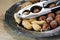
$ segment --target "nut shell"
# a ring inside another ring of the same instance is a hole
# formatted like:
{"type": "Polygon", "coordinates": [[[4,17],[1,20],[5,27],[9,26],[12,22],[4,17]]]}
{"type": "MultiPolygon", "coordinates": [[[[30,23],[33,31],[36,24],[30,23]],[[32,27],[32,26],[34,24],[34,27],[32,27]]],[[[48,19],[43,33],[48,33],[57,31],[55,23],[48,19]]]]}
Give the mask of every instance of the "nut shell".
{"type": "Polygon", "coordinates": [[[21,23],[21,19],[16,16],[16,12],[14,15],[15,20],[19,25],[21,23]]]}
{"type": "Polygon", "coordinates": [[[38,19],[39,21],[46,20],[46,17],[44,16],[40,16],[38,19]]]}
{"type": "Polygon", "coordinates": [[[47,23],[43,24],[42,29],[42,30],[46,31],[50,29],[50,27],[47,23]]]}
{"type": "Polygon", "coordinates": [[[28,20],[24,20],[23,19],[22,24],[26,29],[32,29],[32,27],[29,21],[28,20]]]}
{"type": "Polygon", "coordinates": [[[37,13],[41,11],[39,9],[35,9],[33,12],[33,13],[37,13]]]}
{"type": "Polygon", "coordinates": [[[35,3],[41,1],[39,0],[29,0],[33,3],[35,3]]]}
{"type": "Polygon", "coordinates": [[[22,14],[27,15],[29,14],[29,12],[25,12],[22,14]]]}
{"type": "Polygon", "coordinates": [[[60,24],[60,15],[57,15],[55,19],[58,24],[59,26],[60,24]]]}
{"type": "Polygon", "coordinates": [[[30,18],[29,21],[31,22],[36,21],[36,18],[30,18]]]}
{"type": "Polygon", "coordinates": [[[31,23],[36,23],[40,25],[42,25],[47,22],[45,21],[41,20],[43,21],[34,21],[31,23]]]}
{"type": "Polygon", "coordinates": [[[56,14],[59,15],[60,15],[60,10],[56,11],[56,14]]]}
{"type": "Polygon", "coordinates": [[[55,14],[54,13],[50,13],[49,12],[48,17],[50,17],[54,18],[55,16],[55,14]]]}
{"type": "Polygon", "coordinates": [[[33,23],[32,26],[35,31],[40,31],[41,30],[41,26],[35,23],[33,23]]]}
{"type": "Polygon", "coordinates": [[[56,4],[54,2],[49,4],[49,8],[52,8],[56,6],[56,4]]]}
{"type": "Polygon", "coordinates": [[[52,20],[53,22],[53,18],[52,17],[48,17],[46,20],[46,21],[49,25],[52,20]]]}
{"type": "Polygon", "coordinates": [[[51,28],[53,28],[53,29],[57,27],[57,22],[55,20],[50,23],[51,28]]]}
{"type": "Polygon", "coordinates": [[[23,11],[24,16],[25,15],[27,15],[31,12],[28,10],[27,10],[23,11]]]}

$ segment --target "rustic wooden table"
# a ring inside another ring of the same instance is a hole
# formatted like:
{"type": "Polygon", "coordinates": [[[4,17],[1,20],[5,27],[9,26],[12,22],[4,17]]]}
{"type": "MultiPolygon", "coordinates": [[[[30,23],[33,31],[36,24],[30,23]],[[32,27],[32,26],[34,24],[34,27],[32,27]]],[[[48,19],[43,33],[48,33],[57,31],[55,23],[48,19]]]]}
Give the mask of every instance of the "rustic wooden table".
{"type": "MultiPolygon", "coordinates": [[[[8,27],[5,26],[4,21],[4,16],[7,9],[17,2],[21,0],[0,0],[0,40],[37,40],[34,38],[29,37],[22,35],[18,34],[13,31],[8,27]]],[[[60,38],[52,38],[52,40],[60,40],[60,38]]],[[[43,39],[42,37],[41,39],[43,39]]],[[[44,40],[46,40],[45,38],[44,40]]]]}

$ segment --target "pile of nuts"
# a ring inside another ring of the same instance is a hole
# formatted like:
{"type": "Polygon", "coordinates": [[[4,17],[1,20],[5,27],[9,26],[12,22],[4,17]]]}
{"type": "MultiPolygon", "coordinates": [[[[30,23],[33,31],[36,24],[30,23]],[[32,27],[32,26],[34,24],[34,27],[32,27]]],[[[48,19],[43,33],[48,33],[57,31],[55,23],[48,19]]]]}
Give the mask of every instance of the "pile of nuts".
{"type": "MultiPolygon", "coordinates": [[[[40,32],[45,31],[46,31],[54,29],[58,27],[59,25],[60,27],[60,10],[56,11],[55,13],[51,12],[45,15],[40,16],[36,18],[24,19],[20,20],[22,19],[16,17],[16,14],[14,14],[15,21],[19,24],[23,26],[25,28],[29,30],[33,30],[32,29],[36,31],[42,31],[40,32]]],[[[37,13],[41,10],[37,8],[31,12],[36,13],[37,13]]],[[[28,15],[30,11],[28,10],[27,10],[23,12],[24,15],[28,15]]],[[[51,4],[50,8],[51,7],[52,8],[56,6],[55,4],[51,4]]]]}
{"type": "MultiPolygon", "coordinates": [[[[19,19],[17,20],[21,20],[17,23],[22,22],[21,25],[25,28],[29,30],[33,30],[32,29],[36,31],[46,31],[54,29],[58,27],[59,25],[60,27],[60,10],[56,11],[56,13],[53,13],[51,12],[45,15],[40,16],[36,18],[24,19],[23,20],[19,19]]],[[[16,18],[16,17],[15,16],[15,18],[16,18]]]]}

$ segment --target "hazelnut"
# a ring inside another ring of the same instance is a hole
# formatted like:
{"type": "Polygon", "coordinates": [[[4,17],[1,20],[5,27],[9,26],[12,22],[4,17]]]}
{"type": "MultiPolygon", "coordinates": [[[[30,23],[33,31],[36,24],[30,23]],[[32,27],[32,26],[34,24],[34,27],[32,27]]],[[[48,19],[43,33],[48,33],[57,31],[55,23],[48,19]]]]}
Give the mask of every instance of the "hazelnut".
{"type": "Polygon", "coordinates": [[[60,14],[60,10],[56,11],[56,14],[59,15],[60,14]]]}
{"type": "Polygon", "coordinates": [[[49,25],[50,23],[53,19],[52,17],[48,17],[46,20],[46,21],[49,25]]]}
{"type": "Polygon", "coordinates": [[[50,24],[51,28],[53,28],[53,29],[57,27],[57,23],[54,19],[50,24]]]}
{"type": "Polygon", "coordinates": [[[55,19],[58,24],[59,26],[60,24],[60,15],[57,15],[55,19]]]}
{"type": "Polygon", "coordinates": [[[49,12],[48,17],[50,17],[54,18],[55,17],[54,13],[50,13],[49,12]]]}
{"type": "Polygon", "coordinates": [[[38,19],[39,21],[46,20],[46,17],[44,16],[40,16],[38,19]]]}
{"type": "Polygon", "coordinates": [[[30,14],[27,12],[22,13],[25,15],[26,15],[30,14]]]}
{"type": "Polygon", "coordinates": [[[50,29],[50,27],[46,22],[44,25],[43,23],[42,30],[44,30],[45,31],[50,29]]]}
{"type": "Polygon", "coordinates": [[[49,4],[49,8],[52,8],[56,6],[57,5],[53,2],[49,4]]]}

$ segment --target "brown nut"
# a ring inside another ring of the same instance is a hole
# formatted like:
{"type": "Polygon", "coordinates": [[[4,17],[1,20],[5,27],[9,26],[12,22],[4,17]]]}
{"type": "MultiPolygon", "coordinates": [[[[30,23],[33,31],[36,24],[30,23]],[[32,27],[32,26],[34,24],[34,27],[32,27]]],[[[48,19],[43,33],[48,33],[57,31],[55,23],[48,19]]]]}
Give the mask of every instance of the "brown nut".
{"type": "Polygon", "coordinates": [[[57,22],[55,20],[50,23],[51,28],[53,28],[53,29],[57,27],[57,22]]]}
{"type": "Polygon", "coordinates": [[[24,20],[23,19],[22,24],[26,29],[32,29],[32,27],[29,21],[28,20],[24,20]]]}
{"type": "Polygon", "coordinates": [[[50,29],[50,27],[47,23],[43,24],[42,29],[42,30],[46,31],[50,29]]]}
{"type": "Polygon", "coordinates": [[[49,12],[48,17],[50,17],[54,18],[55,17],[54,13],[50,13],[49,12]]]}
{"type": "Polygon", "coordinates": [[[19,25],[21,23],[21,19],[16,16],[16,12],[14,15],[15,20],[19,25]]]}
{"type": "Polygon", "coordinates": [[[38,19],[39,21],[46,20],[46,17],[44,16],[40,16],[38,19]]]}
{"type": "Polygon", "coordinates": [[[60,15],[60,10],[56,11],[56,14],[59,15],[60,15]]]}
{"type": "Polygon", "coordinates": [[[58,24],[59,26],[60,24],[60,15],[57,15],[55,19],[58,24]]]}
{"type": "Polygon", "coordinates": [[[49,25],[50,23],[53,19],[52,17],[48,17],[46,20],[46,21],[49,25]]]}
{"type": "Polygon", "coordinates": [[[53,2],[49,4],[49,8],[52,8],[56,6],[56,3],[53,2]]]}
{"type": "Polygon", "coordinates": [[[35,31],[40,31],[41,30],[41,26],[35,23],[32,23],[32,26],[35,31]]]}

